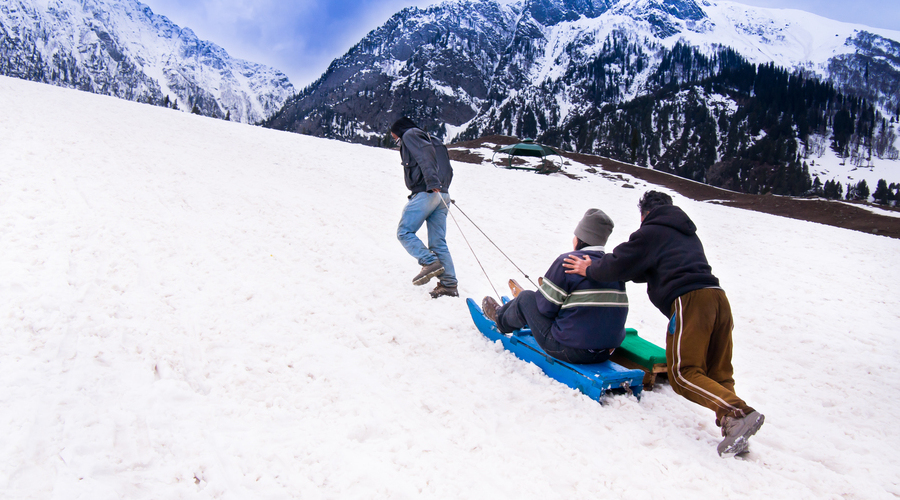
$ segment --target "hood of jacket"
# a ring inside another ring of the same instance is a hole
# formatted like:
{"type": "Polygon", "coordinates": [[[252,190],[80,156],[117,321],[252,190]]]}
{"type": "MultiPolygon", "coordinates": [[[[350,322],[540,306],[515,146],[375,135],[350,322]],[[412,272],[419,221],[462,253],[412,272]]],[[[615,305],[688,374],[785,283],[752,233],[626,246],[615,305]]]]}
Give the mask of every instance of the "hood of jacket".
{"type": "Polygon", "coordinates": [[[404,116],[396,121],[391,127],[391,131],[398,137],[402,138],[405,133],[409,130],[413,128],[420,128],[412,120],[404,116]]]}
{"type": "Polygon", "coordinates": [[[697,228],[696,226],[683,210],[676,206],[672,205],[663,205],[655,208],[649,212],[642,223],[642,227],[646,225],[659,225],[672,228],[688,236],[696,234],[697,228]]]}

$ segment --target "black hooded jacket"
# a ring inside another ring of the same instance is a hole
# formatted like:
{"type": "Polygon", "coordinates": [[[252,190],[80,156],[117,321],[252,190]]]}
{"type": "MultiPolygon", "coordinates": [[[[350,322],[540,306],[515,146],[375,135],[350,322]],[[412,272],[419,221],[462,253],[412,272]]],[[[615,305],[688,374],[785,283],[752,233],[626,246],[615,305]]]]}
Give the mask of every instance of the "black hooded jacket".
{"type": "Polygon", "coordinates": [[[631,281],[648,284],[648,294],[651,301],[666,317],[670,317],[672,304],[679,296],[697,289],[719,287],[719,281],[712,273],[704,252],[702,244],[696,233],[697,228],[687,215],[676,205],[658,206],[648,213],[639,229],[631,235],[628,242],[620,244],[610,253],[605,254],[601,260],[593,262],[585,274],[594,281],[631,281]]]}
{"type": "Polygon", "coordinates": [[[392,124],[391,128],[391,132],[397,136],[402,138],[405,132],[410,129],[415,128],[420,128],[412,120],[407,117],[401,117],[392,124]]]}
{"type": "Polygon", "coordinates": [[[395,123],[391,130],[401,139],[400,144],[401,161],[404,168],[404,175],[406,186],[411,192],[411,196],[421,192],[436,190],[447,194],[453,175],[446,146],[439,140],[432,137],[419,128],[409,119],[403,118],[395,123]]]}

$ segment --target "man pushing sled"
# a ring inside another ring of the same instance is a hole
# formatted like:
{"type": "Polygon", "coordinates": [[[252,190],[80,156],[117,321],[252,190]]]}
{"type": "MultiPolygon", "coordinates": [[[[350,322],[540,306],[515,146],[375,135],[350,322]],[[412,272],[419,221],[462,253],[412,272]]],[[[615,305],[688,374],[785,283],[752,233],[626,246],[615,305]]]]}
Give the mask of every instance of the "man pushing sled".
{"type": "Polygon", "coordinates": [[[732,361],[732,340],[733,320],[729,302],[717,279],[712,273],[693,222],[664,192],[647,191],[640,201],[641,227],[630,236],[629,241],[617,246],[613,251],[598,258],[588,255],[571,254],[564,261],[565,272],[598,281],[623,280],[647,283],[647,292],[651,301],[669,320],[666,348],[669,381],[675,392],[690,400],[713,410],[724,437],[716,449],[721,457],[727,457],[748,451],[748,440],[763,425],[764,417],[735,394],[732,361]]]}

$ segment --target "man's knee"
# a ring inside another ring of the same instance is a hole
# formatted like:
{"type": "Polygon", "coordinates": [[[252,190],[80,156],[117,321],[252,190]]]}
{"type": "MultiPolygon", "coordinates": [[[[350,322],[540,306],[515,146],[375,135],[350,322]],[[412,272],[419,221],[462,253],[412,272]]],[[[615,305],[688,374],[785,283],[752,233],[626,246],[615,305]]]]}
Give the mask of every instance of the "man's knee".
{"type": "Polygon", "coordinates": [[[671,363],[668,367],[667,372],[670,384],[675,392],[681,395],[691,380],[699,376],[703,376],[705,375],[701,369],[695,366],[680,367],[672,366],[671,363]]]}
{"type": "Polygon", "coordinates": [[[532,290],[522,290],[519,294],[518,296],[519,300],[532,300],[534,295],[536,292],[532,290]]]}
{"type": "Polygon", "coordinates": [[[410,239],[411,236],[416,238],[417,229],[414,229],[407,224],[401,222],[398,226],[396,234],[398,240],[402,241],[410,239]]]}

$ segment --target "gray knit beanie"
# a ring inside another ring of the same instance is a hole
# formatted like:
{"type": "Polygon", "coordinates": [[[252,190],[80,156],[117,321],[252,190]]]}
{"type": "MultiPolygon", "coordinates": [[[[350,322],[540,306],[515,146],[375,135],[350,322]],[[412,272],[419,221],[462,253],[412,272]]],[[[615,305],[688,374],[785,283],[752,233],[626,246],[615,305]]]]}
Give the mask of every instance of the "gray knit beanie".
{"type": "Polygon", "coordinates": [[[584,216],[575,229],[574,234],[578,239],[591,246],[605,246],[614,226],[613,221],[601,210],[592,208],[587,210],[584,216]]]}

